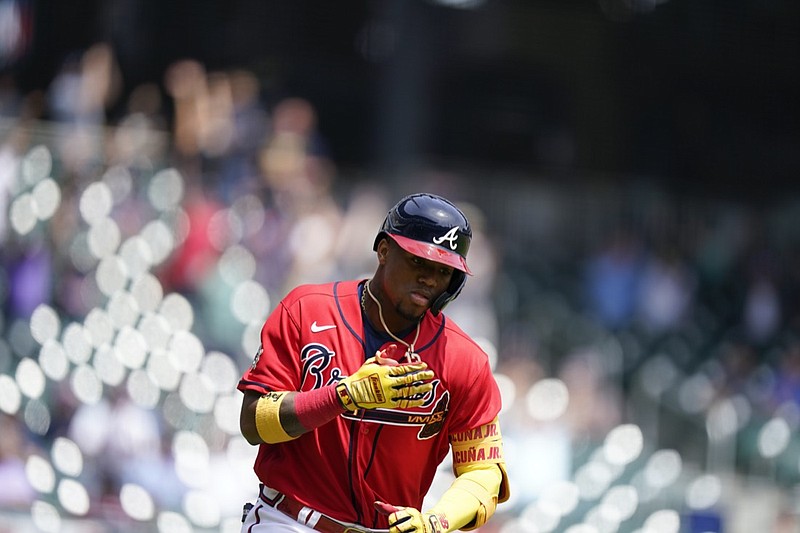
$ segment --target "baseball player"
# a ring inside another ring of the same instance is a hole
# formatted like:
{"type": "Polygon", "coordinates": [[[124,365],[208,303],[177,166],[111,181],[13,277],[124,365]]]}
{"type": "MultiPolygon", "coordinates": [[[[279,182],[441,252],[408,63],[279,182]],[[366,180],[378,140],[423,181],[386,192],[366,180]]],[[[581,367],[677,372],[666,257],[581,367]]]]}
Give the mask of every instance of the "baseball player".
{"type": "Polygon", "coordinates": [[[482,527],[509,494],[498,415],[502,401],[485,352],[441,311],[460,293],[470,272],[466,260],[472,234],[466,216],[449,200],[430,194],[414,194],[401,199],[389,212],[374,242],[378,265],[371,279],[300,286],[291,291],[268,317],[261,332],[261,347],[237,387],[244,393],[240,419],[241,434],[258,449],[254,469],[261,483],[257,501],[246,506],[242,531],[248,533],[310,533],[408,532],[437,533],[482,527]],[[452,452],[455,481],[431,509],[421,509],[439,464],[452,452]]]}

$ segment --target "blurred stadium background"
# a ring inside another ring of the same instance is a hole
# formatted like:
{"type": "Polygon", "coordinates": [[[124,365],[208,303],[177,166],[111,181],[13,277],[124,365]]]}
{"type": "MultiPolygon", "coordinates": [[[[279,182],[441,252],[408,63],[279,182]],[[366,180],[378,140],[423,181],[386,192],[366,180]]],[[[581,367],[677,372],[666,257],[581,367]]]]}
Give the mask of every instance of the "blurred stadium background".
{"type": "MultiPolygon", "coordinates": [[[[96,0],[0,0],[0,478],[0,532],[238,532],[242,504],[256,496],[252,449],[238,434],[238,377],[255,353],[261,322],[284,293],[296,283],[366,275],[375,267],[370,242],[388,207],[402,194],[420,189],[443,193],[468,209],[476,233],[470,260],[475,276],[448,312],[487,347],[505,396],[502,417],[513,496],[483,533],[795,533],[800,531],[800,111],[800,4],[794,0],[401,0],[336,2],[96,0]]],[[[434,499],[450,479],[444,464],[429,497],[434,499]]]]}

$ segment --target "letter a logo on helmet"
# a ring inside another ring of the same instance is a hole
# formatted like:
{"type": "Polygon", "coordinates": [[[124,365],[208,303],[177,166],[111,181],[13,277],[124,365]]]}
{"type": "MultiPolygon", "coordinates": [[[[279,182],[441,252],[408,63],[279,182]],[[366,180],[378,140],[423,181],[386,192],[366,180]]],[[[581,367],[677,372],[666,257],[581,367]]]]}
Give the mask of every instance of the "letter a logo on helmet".
{"type": "Polygon", "coordinates": [[[444,241],[448,241],[449,245],[452,250],[456,250],[458,237],[457,235],[458,227],[452,227],[447,233],[440,237],[433,237],[433,243],[441,245],[444,241]]]}
{"type": "Polygon", "coordinates": [[[446,265],[454,269],[450,285],[431,307],[434,316],[459,294],[466,280],[466,274],[472,274],[465,261],[472,237],[472,233],[468,220],[462,211],[451,202],[439,196],[427,193],[419,193],[404,197],[390,210],[374,242],[373,250],[377,250],[377,246],[382,239],[388,237],[394,241],[405,251],[421,258],[446,265]]]}

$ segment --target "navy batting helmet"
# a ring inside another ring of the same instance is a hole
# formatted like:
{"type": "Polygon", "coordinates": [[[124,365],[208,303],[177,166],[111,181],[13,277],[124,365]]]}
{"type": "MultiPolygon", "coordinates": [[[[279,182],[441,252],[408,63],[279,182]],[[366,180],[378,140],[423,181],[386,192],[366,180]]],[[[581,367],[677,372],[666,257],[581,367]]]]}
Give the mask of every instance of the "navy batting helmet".
{"type": "Polygon", "coordinates": [[[388,236],[407,252],[422,258],[447,265],[455,269],[449,287],[431,306],[432,313],[436,315],[451,301],[457,297],[466,282],[466,274],[472,274],[465,261],[472,237],[470,225],[464,213],[451,202],[439,196],[427,193],[419,193],[404,197],[390,210],[374,242],[373,249],[376,251],[379,241],[388,236]]]}

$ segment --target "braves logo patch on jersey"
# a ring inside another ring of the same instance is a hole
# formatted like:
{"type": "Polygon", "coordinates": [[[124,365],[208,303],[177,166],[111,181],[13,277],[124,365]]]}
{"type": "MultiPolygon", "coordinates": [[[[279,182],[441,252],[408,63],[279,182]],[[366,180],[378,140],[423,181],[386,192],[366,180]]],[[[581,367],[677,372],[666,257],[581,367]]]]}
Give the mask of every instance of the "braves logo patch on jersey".
{"type": "Polygon", "coordinates": [[[340,373],[338,369],[334,369],[331,373],[331,378],[326,379],[325,372],[331,365],[332,361],[335,356],[335,352],[323,343],[309,343],[303,347],[300,354],[300,358],[303,364],[302,371],[302,382],[301,389],[306,390],[304,386],[308,379],[314,380],[310,388],[317,389],[334,381],[338,381],[340,373]]]}
{"type": "MultiPolygon", "coordinates": [[[[372,409],[366,410],[360,409],[340,415],[348,419],[364,422],[369,422],[399,426],[420,427],[416,437],[420,440],[430,439],[440,433],[444,425],[449,407],[449,401],[450,395],[448,391],[443,392],[431,409],[431,404],[436,397],[435,393],[440,381],[434,380],[434,391],[431,395],[431,402],[425,403],[429,410],[416,410],[412,411],[400,409],[372,409]]],[[[421,409],[425,409],[424,405],[421,409]]]]}

